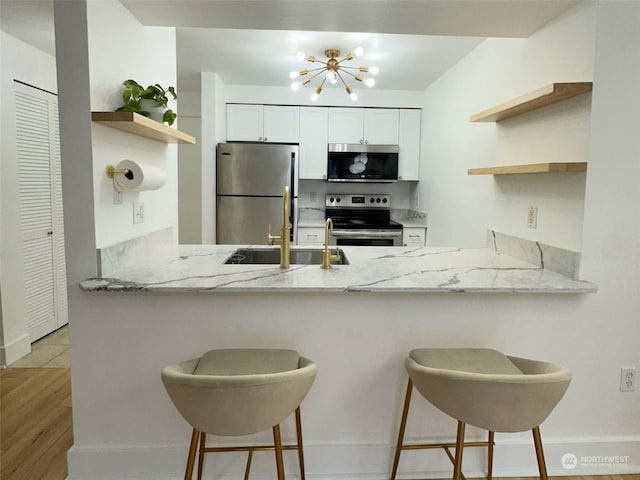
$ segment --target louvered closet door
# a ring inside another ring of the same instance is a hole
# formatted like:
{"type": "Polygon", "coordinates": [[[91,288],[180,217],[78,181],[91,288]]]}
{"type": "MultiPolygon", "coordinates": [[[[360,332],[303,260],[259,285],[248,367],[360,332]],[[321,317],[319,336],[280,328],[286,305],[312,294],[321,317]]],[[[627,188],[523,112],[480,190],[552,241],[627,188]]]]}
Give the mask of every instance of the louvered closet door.
{"type": "Polygon", "coordinates": [[[66,305],[66,279],[64,273],[64,240],[61,227],[62,215],[59,142],[57,128],[57,100],[55,95],[16,83],[16,146],[19,176],[19,204],[21,219],[27,324],[27,328],[32,342],[56,329],[67,322],[66,305]]]}

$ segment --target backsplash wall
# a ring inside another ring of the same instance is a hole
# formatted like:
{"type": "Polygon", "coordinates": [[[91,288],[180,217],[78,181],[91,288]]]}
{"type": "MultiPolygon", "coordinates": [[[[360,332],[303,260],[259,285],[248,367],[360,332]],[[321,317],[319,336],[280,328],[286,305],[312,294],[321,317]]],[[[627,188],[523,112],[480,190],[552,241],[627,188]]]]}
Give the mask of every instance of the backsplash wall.
{"type": "Polygon", "coordinates": [[[391,195],[391,202],[392,208],[403,209],[408,209],[410,206],[410,193],[412,182],[400,182],[383,184],[369,183],[336,183],[319,180],[299,180],[298,191],[298,206],[306,208],[324,208],[325,195],[330,193],[378,194],[387,194],[391,195]],[[315,200],[311,198],[315,193],[315,200]]]}

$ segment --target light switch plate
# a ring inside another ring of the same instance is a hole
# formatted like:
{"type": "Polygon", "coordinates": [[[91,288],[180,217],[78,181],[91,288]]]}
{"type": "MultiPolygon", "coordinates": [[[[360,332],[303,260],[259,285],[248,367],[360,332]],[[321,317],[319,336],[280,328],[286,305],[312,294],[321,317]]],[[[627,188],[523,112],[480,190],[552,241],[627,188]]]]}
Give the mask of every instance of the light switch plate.
{"type": "Polygon", "coordinates": [[[133,205],[133,223],[136,224],[144,223],[145,219],[145,209],[144,202],[138,201],[140,202],[134,202],[133,205]]]}
{"type": "Polygon", "coordinates": [[[534,206],[529,206],[528,211],[527,224],[529,228],[536,229],[537,225],[538,207],[534,206]]]}
{"type": "Polygon", "coordinates": [[[114,183],[113,188],[113,204],[116,205],[121,205],[123,202],[123,193],[116,188],[114,183]]]}

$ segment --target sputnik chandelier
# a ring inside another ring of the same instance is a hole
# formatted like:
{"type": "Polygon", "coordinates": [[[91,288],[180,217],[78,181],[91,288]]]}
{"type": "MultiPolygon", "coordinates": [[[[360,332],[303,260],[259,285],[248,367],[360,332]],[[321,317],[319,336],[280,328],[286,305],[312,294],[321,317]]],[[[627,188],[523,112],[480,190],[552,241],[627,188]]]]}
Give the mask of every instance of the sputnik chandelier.
{"type": "Polygon", "coordinates": [[[376,75],[379,71],[378,67],[368,67],[364,66],[354,67],[344,65],[343,62],[349,61],[364,54],[362,47],[357,47],[353,53],[348,53],[344,58],[339,59],[341,54],[340,50],[334,49],[325,50],[325,54],[328,60],[324,62],[311,55],[305,55],[304,52],[298,52],[298,59],[307,61],[313,63],[320,63],[324,66],[312,69],[305,69],[289,73],[291,79],[298,79],[291,86],[292,90],[296,91],[309,83],[316,78],[322,76],[322,80],[311,96],[311,101],[316,101],[320,94],[326,81],[328,81],[332,84],[337,84],[339,80],[353,101],[357,101],[358,96],[346,82],[342,75],[345,74],[369,87],[375,86],[375,81],[372,77],[365,78],[360,73],[369,73],[376,75]]]}

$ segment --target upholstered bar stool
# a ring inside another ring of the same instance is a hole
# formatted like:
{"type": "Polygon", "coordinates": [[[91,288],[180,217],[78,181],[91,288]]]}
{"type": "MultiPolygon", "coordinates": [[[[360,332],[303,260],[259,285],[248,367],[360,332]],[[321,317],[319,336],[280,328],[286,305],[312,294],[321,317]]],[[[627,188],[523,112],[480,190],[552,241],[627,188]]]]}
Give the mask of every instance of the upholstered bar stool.
{"type": "Polygon", "coordinates": [[[224,349],[209,351],[199,358],[168,366],[162,372],[162,380],[171,399],[178,411],[193,428],[184,480],[192,479],[196,453],[199,442],[198,479],[202,478],[204,453],[212,452],[249,451],[245,472],[245,480],[249,475],[253,451],[274,450],[278,480],[284,480],[283,450],[297,450],[300,466],[301,480],[305,479],[300,406],[314,380],[317,370],[316,364],[292,350],[268,349],[224,349]],[[206,434],[225,436],[237,436],[253,434],[271,428],[273,431],[273,445],[206,448],[206,434]],[[279,424],[295,411],[297,441],[296,445],[282,445],[279,424]]]}
{"type": "Polygon", "coordinates": [[[571,380],[570,372],[566,369],[550,363],[508,356],[492,349],[458,348],[425,348],[411,351],[405,363],[409,378],[391,476],[391,480],[395,479],[402,450],[430,448],[443,448],[454,465],[454,480],[464,478],[461,471],[463,451],[464,446],[488,447],[488,479],[492,478],[494,432],[516,432],[532,430],[540,476],[541,480],[548,480],[539,428],[564,394],[571,380]],[[403,445],[404,435],[413,386],[433,405],[458,421],[456,443],[403,445]],[[465,423],[488,430],[488,440],[484,442],[464,442],[465,423]],[[455,446],[455,457],[449,451],[455,446]]]}

